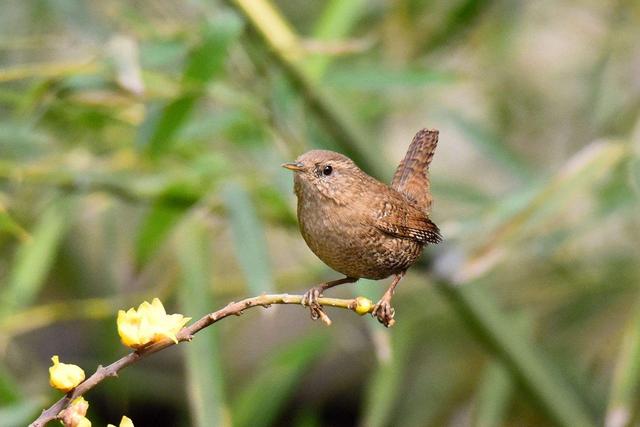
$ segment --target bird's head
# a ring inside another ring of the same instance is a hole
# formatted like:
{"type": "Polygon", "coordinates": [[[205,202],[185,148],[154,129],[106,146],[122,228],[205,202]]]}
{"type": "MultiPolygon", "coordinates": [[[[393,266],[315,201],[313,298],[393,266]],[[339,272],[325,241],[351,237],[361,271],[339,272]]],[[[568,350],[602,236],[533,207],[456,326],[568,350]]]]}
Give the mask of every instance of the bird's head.
{"type": "Polygon", "coordinates": [[[295,162],[281,164],[285,168],[294,171],[295,190],[298,197],[324,197],[332,200],[339,204],[345,204],[349,197],[357,196],[358,190],[364,181],[370,179],[352,160],[341,154],[326,150],[313,150],[300,155],[295,162]]]}

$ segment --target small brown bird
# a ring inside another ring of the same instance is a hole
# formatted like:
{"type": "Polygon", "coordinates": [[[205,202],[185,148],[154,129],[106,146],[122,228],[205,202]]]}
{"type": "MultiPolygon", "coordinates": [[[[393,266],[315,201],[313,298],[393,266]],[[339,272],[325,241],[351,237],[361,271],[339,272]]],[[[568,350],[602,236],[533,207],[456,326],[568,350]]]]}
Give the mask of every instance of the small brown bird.
{"type": "Polygon", "coordinates": [[[442,240],[438,227],[428,218],[432,201],[428,171],[438,140],[438,130],[423,129],[415,135],[405,157],[396,170],[391,186],[380,182],[365,173],[350,159],[342,154],[325,150],[312,150],[300,156],[296,161],[281,165],[295,172],[294,179],[294,190],[298,200],[297,211],[301,233],[310,249],[326,264],[347,277],[315,286],[305,293],[302,303],[309,306],[314,321],[323,314],[317,300],[325,290],[340,284],[356,282],[359,278],[382,279],[394,275],[393,281],[381,299],[374,307],[372,315],[387,327],[393,324],[394,310],[390,304],[395,288],[409,267],[417,260],[426,244],[438,243],[442,240]]]}

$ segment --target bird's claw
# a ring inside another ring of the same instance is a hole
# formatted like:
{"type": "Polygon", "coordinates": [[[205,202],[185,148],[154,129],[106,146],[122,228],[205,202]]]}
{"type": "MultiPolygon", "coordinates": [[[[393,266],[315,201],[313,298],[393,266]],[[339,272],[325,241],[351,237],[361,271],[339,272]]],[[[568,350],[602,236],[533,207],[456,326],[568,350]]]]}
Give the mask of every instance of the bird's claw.
{"type": "Polygon", "coordinates": [[[318,287],[313,287],[306,292],[303,296],[301,302],[302,305],[309,307],[311,312],[311,316],[313,320],[317,320],[320,316],[317,314],[317,310],[321,310],[321,306],[316,302],[321,295],[321,289],[318,287]]]}
{"type": "Polygon", "coordinates": [[[394,318],[395,312],[394,308],[392,307],[390,303],[387,299],[383,298],[374,305],[371,315],[374,317],[387,328],[393,326],[395,322],[394,318]]]}
{"type": "Polygon", "coordinates": [[[331,324],[331,321],[322,308],[318,301],[321,296],[322,288],[318,287],[313,287],[306,292],[303,296],[301,302],[302,305],[309,307],[310,311],[311,319],[316,320],[320,319],[327,325],[331,324]]]}

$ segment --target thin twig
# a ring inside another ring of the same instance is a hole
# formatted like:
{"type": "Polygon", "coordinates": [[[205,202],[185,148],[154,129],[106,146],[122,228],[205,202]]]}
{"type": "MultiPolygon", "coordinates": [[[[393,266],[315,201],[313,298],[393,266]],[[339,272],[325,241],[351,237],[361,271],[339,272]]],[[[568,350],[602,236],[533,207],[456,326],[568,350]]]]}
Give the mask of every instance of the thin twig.
{"type": "MultiPolygon", "coordinates": [[[[69,393],[43,412],[29,427],[41,427],[50,421],[57,419],[60,412],[69,406],[70,402],[88,392],[108,377],[115,377],[123,369],[152,354],[174,345],[173,341],[165,340],[134,351],[105,367],[99,366],[93,374],[69,393]]],[[[218,321],[232,315],[241,315],[245,309],[260,306],[267,308],[273,304],[301,304],[302,295],[276,294],[269,294],[249,298],[236,302],[230,303],[222,309],[206,315],[197,321],[182,329],[177,335],[177,342],[190,341],[196,333],[218,321]]],[[[341,299],[320,297],[318,301],[319,305],[347,309],[355,311],[357,303],[356,299],[341,299]]],[[[330,322],[328,317],[322,317],[326,324],[330,322]]]]}

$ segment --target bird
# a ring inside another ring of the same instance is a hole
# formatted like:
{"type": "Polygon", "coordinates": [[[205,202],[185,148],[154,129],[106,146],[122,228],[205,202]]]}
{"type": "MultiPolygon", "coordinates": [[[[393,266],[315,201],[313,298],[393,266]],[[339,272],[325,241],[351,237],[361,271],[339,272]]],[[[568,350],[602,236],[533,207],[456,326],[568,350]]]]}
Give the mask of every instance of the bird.
{"type": "Polygon", "coordinates": [[[391,300],[397,286],[410,266],[416,262],[426,245],[441,243],[442,237],[439,228],[429,217],[432,203],[430,188],[429,169],[438,141],[439,132],[434,129],[421,129],[413,138],[405,156],[397,168],[390,186],[364,173],[348,156],[328,150],[311,150],[301,155],[294,161],[280,165],[294,172],[294,192],[297,198],[297,214],[300,232],[311,251],[327,265],[346,277],[312,287],[303,295],[302,304],[308,307],[314,320],[324,316],[318,300],[327,289],[347,283],[353,283],[362,278],[379,280],[394,276],[391,284],[378,302],[373,306],[372,315],[386,327],[393,326],[395,313],[391,300]]]}

